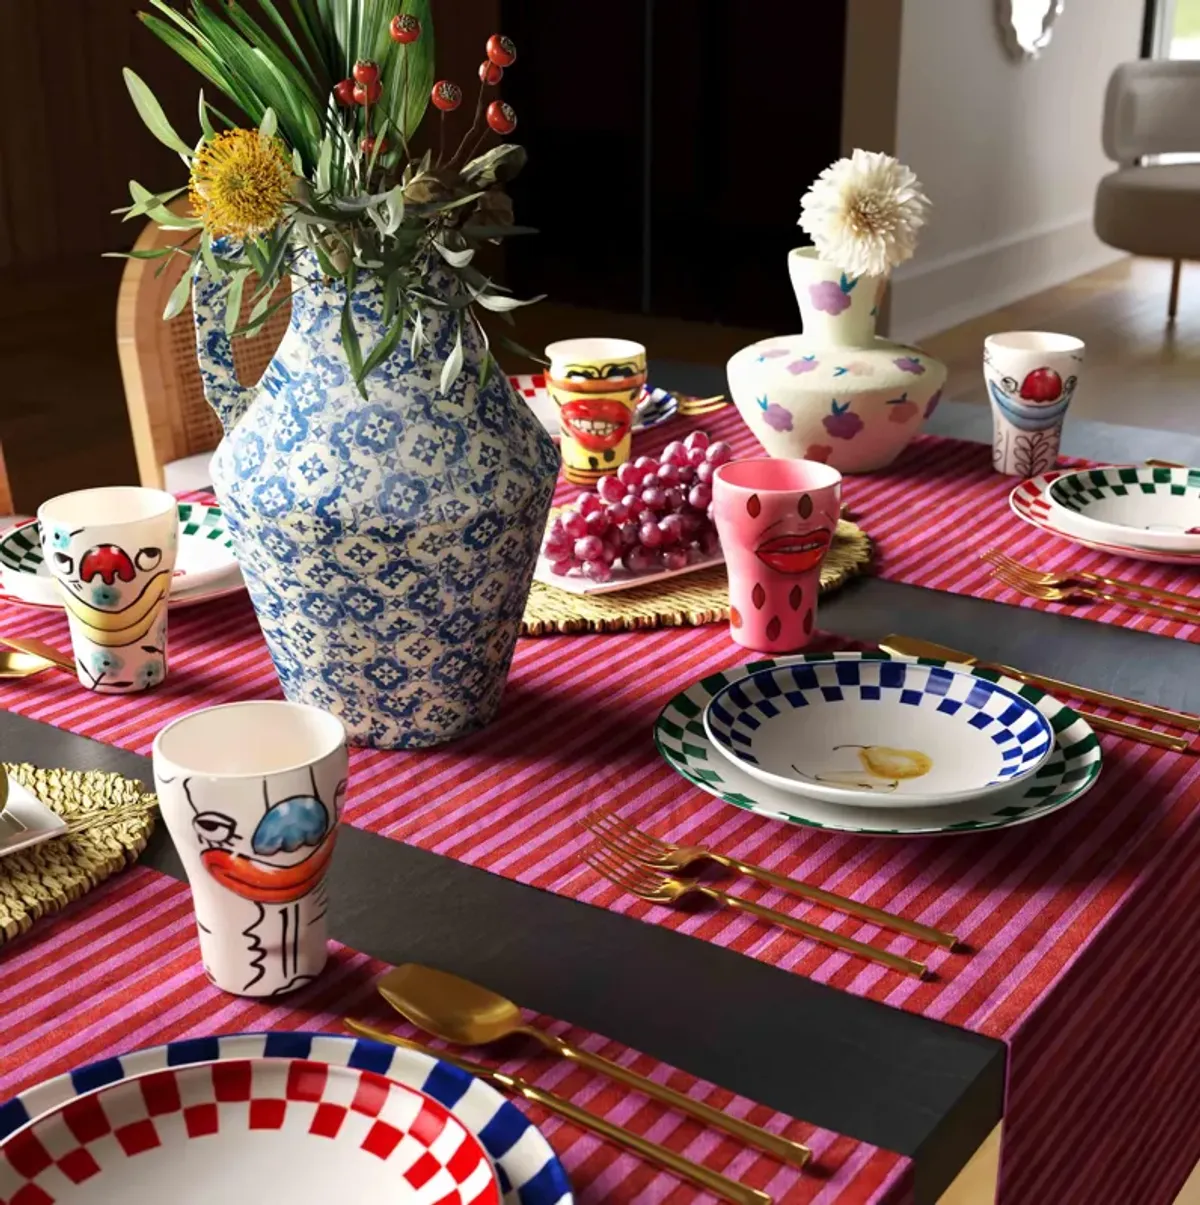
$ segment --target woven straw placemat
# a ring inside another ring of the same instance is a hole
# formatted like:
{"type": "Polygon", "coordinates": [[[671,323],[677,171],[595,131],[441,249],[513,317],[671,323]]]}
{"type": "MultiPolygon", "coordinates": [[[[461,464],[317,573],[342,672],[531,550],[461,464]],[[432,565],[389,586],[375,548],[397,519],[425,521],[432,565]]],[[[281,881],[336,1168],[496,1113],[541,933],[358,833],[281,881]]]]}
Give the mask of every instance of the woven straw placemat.
{"type": "MultiPolygon", "coordinates": [[[[725,621],[729,617],[727,576],[723,564],[705,570],[621,591],[592,595],[577,595],[537,581],[533,583],[520,630],[523,636],[624,631],[631,629],[705,624],[725,621]]],[[[857,525],[843,518],[839,523],[835,537],[821,570],[821,592],[825,594],[865,571],[871,560],[872,546],[869,537],[857,525]]]]}
{"type": "Polygon", "coordinates": [[[146,845],[154,825],[156,799],[143,785],[113,772],[40,769],[28,764],[3,764],[11,780],[21,783],[69,824],[90,820],[110,810],[118,817],[74,834],[65,834],[0,858],[0,946],[28,930],[38,918],[57,912],[119,870],[134,862],[146,845]]]}

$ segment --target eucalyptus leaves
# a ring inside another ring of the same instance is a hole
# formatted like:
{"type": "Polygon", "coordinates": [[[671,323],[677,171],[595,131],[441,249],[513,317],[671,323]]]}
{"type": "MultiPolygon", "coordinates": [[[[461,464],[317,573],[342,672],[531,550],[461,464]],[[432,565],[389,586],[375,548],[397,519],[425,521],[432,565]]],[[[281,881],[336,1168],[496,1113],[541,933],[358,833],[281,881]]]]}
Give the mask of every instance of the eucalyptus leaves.
{"type": "Polygon", "coordinates": [[[185,309],[197,269],[224,283],[225,327],[230,336],[253,335],[290,296],[279,284],[291,276],[293,290],[310,287],[298,264],[305,251],[314,256],[323,276],[345,283],[341,341],[355,381],[365,397],[367,378],[408,332],[417,350],[422,345],[421,309],[454,311],[461,332],[441,371],[442,392],[449,390],[463,367],[461,324],[477,322],[475,306],[507,315],[523,304],[473,264],[481,247],[531,230],[515,225],[504,186],[525,164],[522,147],[501,143],[462,163],[465,142],[451,157],[412,154],[408,145],[425,114],[433,72],[433,39],[428,0],[292,0],[290,26],[273,0],[257,0],[271,32],[235,0],[227,0],[216,12],[195,0],[185,16],[163,0],[149,0],[158,14],[139,14],[146,25],[236,105],[252,125],[241,126],[200,94],[198,110],[201,137],[193,147],[178,135],[148,86],[128,69],[124,75],[134,104],[151,134],[180,155],[189,170],[191,213],[170,206],[188,186],[157,194],[131,181],[131,205],[119,211],[126,220],[145,217],[185,235],[177,246],[130,253],[147,258],[185,256],[189,262],[163,313],[168,320],[185,309]],[[361,347],[351,316],[355,284],[372,275],[383,281],[385,335],[372,347],[361,347]],[[358,64],[377,66],[381,83],[376,100],[362,107],[339,103],[336,88],[358,64]],[[407,13],[425,31],[420,39],[401,43],[388,34],[393,21],[407,13]]]}

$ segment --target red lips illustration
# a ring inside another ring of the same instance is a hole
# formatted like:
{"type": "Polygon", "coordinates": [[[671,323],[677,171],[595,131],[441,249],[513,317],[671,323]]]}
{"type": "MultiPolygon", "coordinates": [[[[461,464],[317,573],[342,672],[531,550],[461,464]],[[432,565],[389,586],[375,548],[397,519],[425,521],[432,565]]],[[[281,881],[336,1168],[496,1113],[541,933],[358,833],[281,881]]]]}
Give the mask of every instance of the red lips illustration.
{"type": "Polygon", "coordinates": [[[830,532],[820,529],[809,532],[776,536],[759,545],[755,552],[759,559],[770,569],[784,575],[796,575],[808,572],[819,565],[830,543],[830,532]]]}
{"type": "Polygon", "coordinates": [[[616,447],[629,432],[633,416],[628,406],[616,399],[599,397],[573,400],[561,406],[560,414],[563,425],[572,437],[584,448],[590,451],[606,451],[616,447]]]}
{"type": "Polygon", "coordinates": [[[305,861],[289,866],[272,866],[223,849],[207,849],[202,852],[201,859],[209,874],[223,886],[238,896],[261,903],[283,904],[295,901],[308,894],[320,879],[332,855],[335,835],[331,833],[305,861]]]}
{"type": "Polygon", "coordinates": [[[84,554],[79,567],[80,578],[84,581],[90,581],[99,575],[106,584],[111,586],[117,578],[124,582],[133,582],[136,572],[132,560],[124,550],[114,545],[95,546],[84,554]]]}

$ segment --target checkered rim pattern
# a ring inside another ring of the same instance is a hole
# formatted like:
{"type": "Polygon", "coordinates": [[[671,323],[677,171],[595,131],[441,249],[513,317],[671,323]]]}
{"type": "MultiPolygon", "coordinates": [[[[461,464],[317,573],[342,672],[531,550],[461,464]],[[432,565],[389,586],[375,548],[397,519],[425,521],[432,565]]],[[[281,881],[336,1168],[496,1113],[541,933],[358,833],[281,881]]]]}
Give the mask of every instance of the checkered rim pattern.
{"type": "Polygon", "coordinates": [[[1065,473],[1049,484],[1049,493],[1054,502],[1084,516],[1092,503],[1114,497],[1143,496],[1200,497],[1200,471],[1185,468],[1177,469],[1158,467],[1112,467],[1065,473]]]}
{"type": "Polygon", "coordinates": [[[726,686],[708,705],[709,727],[712,738],[739,760],[758,766],[754,740],[766,722],[793,710],[842,702],[891,702],[952,716],[962,716],[963,722],[989,737],[999,750],[1003,762],[987,786],[1025,777],[1043,761],[1054,737],[1048,721],[1033,704],[1000,687],[961,671],[902,662],[846,660],[821,664],[800,664],[759,671],[726,686]]]}
{"type": "MultiPolygon", "coordinates": [[[[989,670],[971,669],[971,676],[995,683],[1036,706],[1055,732],[1055,747],[1049,757],[1025,783],[1021,803],[1000,805],[984,819],[914,829],[840,824],[838,830],[883,836],[971,832],[1007,827],[1041,817],[1072,803],[1089,789],[1099,776],[1102,758],[1100,744],[1091,728],[1078,713],[1040,690],[989,670]]],[[[729,684],[755,672],[798,664],[816,664],[832,661],[901,661],[940,668],[948,663],[933,659],[898,659],[881,652],[817,654],[751,663],[734,670],[709,676],[672,698],[655,722],[654,734],[657,750],[676,771],[703,791],[737,807],[809,827],[829,827],[796,810],[766,808],[751,796],[731,790],[722,772],[723,756],[708,757],[711,745],[703,725],[703,713],[710,700],[729,684]]],[[[802,797],[795,797],[796,809],[802,808],[802,797]]]]}
{"type": "MultiPolygon", "coordinates": [[[[40,525],[36,519],[14,529],[0,537],[0,566],[15,572],[47,576],[40,540],[40,525]]],[[[203,539],[218,543],[234,555],[232,542],[220,506],[181,502],[178,507],[181,538],[203,539]]]]}
{"type": "MultiPolygon", "coordinates": [[[[639,432],[665,423],[679,412],[679,400],[664,389],[646,386],[637,408],[632,430],[639,432]]],[[[547,391],[546,380],[544,374],[523,374],[510,376],[509,380],[518,393],[529,400],[547,391]]]]}
{"type": "Polygon", "coordinates": [[[304,1060],[257,1060],[241,1059],[165,1069],[120,1082],[74,1100],[12,1136],[0,1146],[0,1198],[12,1205],[55,1205],[69,1186],[82,1184],[123,1159],[228,1132],[287,1130],[354,1146],[394,1166],[425,1205],[499,1205],[497,1182],[481,1143],[438,1100],[374,1072],[304,1060]]]}
{"type": "Polygon", "coordinates": [[[506,1205],[572,1205],[572,1190],[563,1167],[539,1131],[516,1106],[486,1084],[458,1068],[423,1053],[342,1035],[281,1031],[276,1033],[227,1035],[178,1041],[95,1062],[37,1085],[0,1105],[0,1142],[28,1127],[32,1120],[75,1099],[122,1080],[168,1068],[230,1060],[261,1059],[298,1059],[363,1070],[418,1090],[452,1111],[457,1120],[479,1139],[494,1164],[506,1205]]]}
{"type": "Polygon", "coordinates": [[[1012,512],[1034,528],[1083,547],[1151,563],[1194,565],[1200,564],[1200,552],[1160,551],[1137,548],[1088,539],[1061,531],[1054,522],[1053,508],[1049,500],[1049,491],[1051,484],[1073,470],[1058,470],[1023,481],[1009,493],[1009,505],[1012,512]]]}

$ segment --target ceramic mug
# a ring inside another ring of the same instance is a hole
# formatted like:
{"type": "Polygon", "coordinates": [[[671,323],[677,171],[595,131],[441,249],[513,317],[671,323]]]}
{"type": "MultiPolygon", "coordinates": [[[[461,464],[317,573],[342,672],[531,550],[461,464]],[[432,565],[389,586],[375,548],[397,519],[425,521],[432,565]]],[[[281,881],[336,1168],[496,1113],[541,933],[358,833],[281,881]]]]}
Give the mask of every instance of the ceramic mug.
{"type": "Polygon", "coordinates": [[[325,881],[347,784],[348,759],[345,728],[334,715],[310,706],[279,701],[257,701],[224,705],[192,712],[161,729],[153,744],[153,763],[160,810],[178,850],[192,890],[202,962],[208,977],[221,989],[239,996],[279,996],[313,980],[327,961],[327,890],[325,881]]]}
{"type": "Polygon", "coordinates": [[[997,472],[1031,478],[1051,470],[1056,464],[1065,414],[1076,389],[1083,362],[1085,345],[1079,338],[1062,334],[1026,331],[991,335],[985,340],[983,365],[993,416],[993,465],[997,472]]]}
{"type": "Polygon", "coordinates": [[[814,631],[821,567],[833,539],[840,513],[842,474],[823,463],[800,459],[759,458],[729,462],[716,470],[713,480],[714,517],[724,555],[729,583],[731,636],[735,642],[753,650],[781,653],[804,649],[814,631]]]}
{"type": "Polygon", "coordinates": [[[103,693],[130,693],[162,683],[167,671],[167,604],[178,545],[178,502],[169,492],[139,487],[104,487],[77,491],[52,498],[38,509],[43,556],[65,602],[79,680],[85,687],[103,693]]]}
{"type": "Polygon", "coordinates": [[[646,383],[646,352],[643,345],[628,340],[604,338],[578,338],[551,343],[544,351],[549,362],[546,377],[548,391],[559,411],[561,455],[568,470],[598,475],[613,472],[630,457],[633,420],[646,383]]]}

